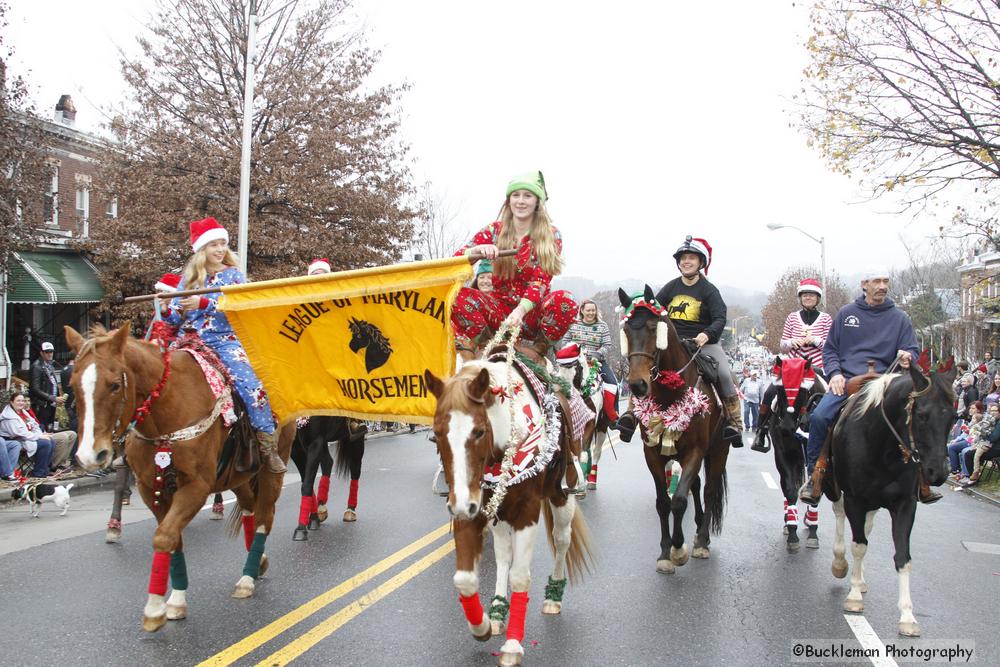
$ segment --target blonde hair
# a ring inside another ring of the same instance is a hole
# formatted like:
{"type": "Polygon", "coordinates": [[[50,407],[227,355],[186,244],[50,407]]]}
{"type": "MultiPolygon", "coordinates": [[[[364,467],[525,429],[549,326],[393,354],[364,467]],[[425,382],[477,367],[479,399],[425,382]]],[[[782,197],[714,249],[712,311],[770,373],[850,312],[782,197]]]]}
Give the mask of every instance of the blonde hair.
{"type": "MultiPolygon", "coordinates": [[[[563,263],[556,244],[552,225],[543,201],[539,200],[530,226],[529,233],[534,252],[542,269],[550,276],[558,276],[561,272],[563,263]]],[[[513,222],[513,215],[509,205],[509,196],[505,201],[500,213],[501,229],[496,245],[500,249],[517,249],[519,240],[513,222]]],[[[500,278],[509,279],[513,276],[516,266],[516,257],[502,257],[494,261],[494,274],[500,278]]]]}
{"type": "MultiPolygon", "coordinates": [[[[198,289],[206,287],[207,271],[206,265],[207,261],[208,246],[206,245],[193,254],[186,264],[183,273],[183,281],[185,289],[198,289]]],[[[239,261],[235,253],[227,247],[225,256],[223,258],[222,263],[228,267],[235,267],[239,265],[239,261]]]]}
{"type": "Polygon", "coordinates": [[[583,310],[585,306],[590,305],[594,305],[597,315],[597,322],[604,322],[601,313],[600,309],[596,302],[592,299],[585,299],[581,301],[578,310],[578,316],[577,320],[580,322],[584,322],[583,310]]]}

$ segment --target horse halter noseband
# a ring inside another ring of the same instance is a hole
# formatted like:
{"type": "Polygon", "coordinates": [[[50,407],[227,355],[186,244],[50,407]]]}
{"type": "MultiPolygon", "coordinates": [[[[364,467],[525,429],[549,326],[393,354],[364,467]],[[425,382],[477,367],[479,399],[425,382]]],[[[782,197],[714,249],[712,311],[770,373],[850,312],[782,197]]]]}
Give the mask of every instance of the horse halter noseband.
{"type": "MultiPolygon", "coordinates": [[[[904,410],[909,438],[909,448],[890,421],[885,411],[885,401],[883,397],[880,407],[880,412],[886,425],[896,439],[903,458],[904,464],[921,462],[921,456],[916,446],[916,442],[913,432],[912,418],[915,401],[929,393],[933,383],[930,377],[923,376],[927,381],[927,386],[919,391],[914,388],[908,395],[906,405],[904,410]]],[[[888,369],[891,373],[892,367],[888,369]]]]}

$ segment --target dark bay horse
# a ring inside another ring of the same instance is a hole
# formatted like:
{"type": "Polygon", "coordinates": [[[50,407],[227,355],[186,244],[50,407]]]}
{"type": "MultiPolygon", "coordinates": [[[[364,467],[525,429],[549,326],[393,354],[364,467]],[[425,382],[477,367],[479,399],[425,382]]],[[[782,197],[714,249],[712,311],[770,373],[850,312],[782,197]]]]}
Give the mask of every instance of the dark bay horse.
{"type": "Polygon", "coordinates": [[[909,586],[911,569],[910,536],[915,519],[920,472],[934,486],[944,483],[948,475],[947,436],[955,418],[953,384],[956,369],[942,370],[925,377],[912,362],[909,372],[887,374],[867,383],[862,390],[848,401],[832,435],[832,458],[833,474],[826,477],[823,490],[834,503],[836,530],[832,571],[837,579],[846,576],[848,566],[845,558],[844,527],[845,515],[851,526],[853,567],[849,592],[843,604],[844,612],[864,613],[863,593],[867,592],[863,563],[875,515],[881,507],[889,510],[895,551],[894,562],[898,577],[899,635],[919,637],[920,627],[914,615],[909,586]]]}
{"type": "MultiPolygon", "coordinates": [[[[799,523],[798,494],[805,477],[805,438],[808,434],[809,410],[825,392],[825,385],[811,369],[808,360],[796,358],[782,360],[777,356],[774,367],[778,372],[776,397],[772,406],[767,431],[774,448],[775,465],[779,475],[781,493],[784,497],[783,520],[787,551],[794,553],[799,551],[801,546],[797,531],[799,523]]],[[[818,509],[807,505],[804,523],[808,532],[806,547],[814,549],[819,548],[818,533],[818,509]]]]}
{"type": "Polygon", "coordinates": [[[689,556],[682,529],[682,521],[687,508],[689,490],[694,498],[696,531],[692,555],[697,558],[709,558],[710,531],[716,534],[721,530],[727,491],[726,464],[730,446],[722,437],[722,413],[712,389],[701,380],[698,370],[666,314],[666,309],[656,303],[652,289],[647,285],[643,295],[633,298],[619,288],[619,297],[626,315],[621,329],[628,349],[622,351],[629,361],[628,382],[635,400],[648,398],[665,411],[675,404],[682,405],[689,390],[697,389],[709,396],[707,413],[691,417],[689,425],[676,441],[676,454],[664,455],[660,439],[651,439],[646,426],[641,424],[645,461],[655,486],[657,511],[661,528],[660,553],[657,560],[657,571],[673,574],[676,565],[685,565],[689,556]],[[668,493],[666,471],[676,457],[682,468],[680,480],[672,497],[668,493]],[[685,384],[671,388],[660,381],[671,372],[678,374],[685,384]],[[701,484],[699,472],[705,466],[704,512],[699,494],[701,484]],[[671,513],[674,523],[672,533],[670,527],[671,513]]]}
{"type": "Polygon", "coordinates": [[[330,441],[337,441],[337,473],[340,478],[351,476],[347,505],[343,517],[343,522],[354,522],[357,518],[358,488],[365,448],[364,431],[360,431],[352,436],[346,417],[328,416],[314,416],[298,429],[291,452],[291,457],[301,475],[301,495],[299,520],[292,539],[298,541],[308,540],[308,531],[317,530],[328,515],[327,504],[334,460],[330,453],[328,445],[330,441]],[[318,488],[314,493],[317,472],[321,472],[318,488]]]}
{"type": "MultiPolygon", "coordinates": [[[[168,621],[187,617],[187,574],[181,532],[201,508],[210,494],[231,488],[239,502],[231,516],[231,532],[237,532],[241,516],[248,555],[232,597],[251,597],[257,579],[268,569],[264,546],[273,521],[275,504],[281,491],[283,474],[273,474],[263,465],[255,471],[237,472],[235,456],[219,471],[220,455],[230,433],[220,417],[220,406],[198,362],[187,351],[162,352],[157,344],[136,340],[129,335],[130,324],[126,323],[119,329],[109,333],[97,326],[87,340],[71,327],[65,327],[66,340],[77,359],[71,383],[76,396],[80,427],[77,460],[87,471],[107,466],[115,454],[116,443],[124,439],[127,462],[135,474],[137,489],[157,520],[148,599],[143,612],[143,629],[156,632],[168,621]],[[173,588],[170,598],[166,598],[168,574],[173,588]]],[[[278,450],[283,460],[287,460],[294,435],[294,423],[279,433],[278,450]]]]}
{"type": "Polygon", "coordinates": [[[447,506],[452,515],[457,569],[453,578],[470,632],[481,642],[502,631],[509,607],[506,640],[500,650],[500,665],[522,664],[525,616],[531,579],[530,568],[541,512],[545,517],[549,541],[555,557],[555,566],[546,586],[542,613],[559,615],[567,579],[572,581],[587,565],[590,553],[588,529],[573,494],[565,494],[561,487],[566,468],[572,458],[568,425],[563,420],[557,442],[550,442],[547,435],[537,435],[545,410],[527,389],[523,375],[512,381],[505,362],[467,362],[456,376],[442,381],[427,370],[424,381],[437,400],[433,431],[449,487],[447,506]],[[508,486],[494,518],[487,513],[495,489],[483,486],[486,468],[500,463],[512,431],[527,434],[519,449],[537,456],[535,474],[508,486]],[[486,615],[479,599],[479,565],[487,529],[492,530],[497,576],[495,595],[486,615]],[[546,451],[551,459],[545,463],[546,451]]]}

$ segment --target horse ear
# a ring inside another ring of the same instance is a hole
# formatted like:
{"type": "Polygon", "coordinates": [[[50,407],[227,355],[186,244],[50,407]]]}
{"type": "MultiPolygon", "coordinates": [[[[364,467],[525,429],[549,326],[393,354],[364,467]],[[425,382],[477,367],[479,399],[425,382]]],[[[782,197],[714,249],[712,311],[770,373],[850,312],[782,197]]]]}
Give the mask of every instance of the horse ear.
{"type": "Polygon", "coordinates": [[[621,288],[619,288],[618,293],[619,299],[621,304],[623,308],[628,308],[631,304],[632,300],[626,292],[621,288]]]}
{"type": "Polygon", "coordinates": [[[66,325],[64,327],[65,337],[68,345],[75,354],[78,354],[85,341],[82,335],[76,331],[73,327],[66,325]]]}
{"type": "Polygon", "coordinates": [[[443,382],[428,369],[425,369],[424,380],[427,387],[436,398],[440,398],[444,388],[443,382]]]}
{"type": "Polygon", "coordinates": [[[926,377],[921,371],[919,367],[916,363],[911,362],[909,368],[909,373],[913,382],[914,390],[917,391],[922,391],[927,388],[930,383],[930,378],[926,377]]]}
{"type": "Polygon", "coordinates": [[[111,337],[111,352],[117,356],[120,356],[124,354],[125,347],[130,336],[131,328],[131,321],[125,321],[111,337]]]}
{"type": "Polygon", "coordinates": [[[650,286],[647,283],[644,287],[644,297],[646,301],[650,302],[655,299],[655,295],[650,286]]]}
{"type": "Polygon", "coordinates": [[[489,371],[485,368],[483,368],[470,385],[470,389],[473,396],[481,398],[487,393],[490,387],[490,376],[489,371]]]}

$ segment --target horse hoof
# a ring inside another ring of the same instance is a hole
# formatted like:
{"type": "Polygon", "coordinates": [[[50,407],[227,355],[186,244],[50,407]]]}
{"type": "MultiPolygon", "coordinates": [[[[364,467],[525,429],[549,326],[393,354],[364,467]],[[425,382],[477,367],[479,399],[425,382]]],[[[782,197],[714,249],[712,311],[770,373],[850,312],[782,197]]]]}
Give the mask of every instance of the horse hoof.
{"type": "Polygon", "coordinates": [[[577,498],[581,500],[585,499],[587,496],[587,491],[584,487],[584,489],[575,490],[574,493],[577,498]]]}
{"type": "Polygon", "coordinates": [[[587,485],[587,489],[590,490],[596,490],[597,486],[597,482],[588,482],[587,485]]]}
{"type": "Polygon", "coordinates": [[[167,620],[181,620],[186,618],[187,612],[187,605],[175,605],[167,604],[166,616],[167,620]]]}
{"type": "Polygon", "coordinates": [[[320,520],[317,513],[315,513],[310,515],[308,526],[308,530],[313,531],[317,531],[320,527],[320,520]]]}
{"type": "Polygon", "coordinates": [[[709,559],[710,555],[709,547],[704,547],[698,546],[693,549],[691,554],[693,558],[702,559],[709,559]]]}
{"type": "Polygon", "coordinates": [[[667,559],[662,559],[657,561],[656,566],[656,571],[660,573],[669,574],[675,574],[675,567],[674,563],[667,559]]]}
{"type": "Polygon", "coordinates": [[[343,522],[355,522],[357,519],[357,514],[355,510],[349,508],[344,511],[343,518],[343,522]]]}
{"type": "Polygon", "coordinates": [[[544,600],[541,610],[542,613],[548,615],[559,615],[561,612],[561,603],[556,601],[544,600]]]}
{"type": "Polygon", "coordinates": [[[493,636],[499,636],[504,632],[505,628],[505,622],[491,619],[490,624],[490,634],[493,636]]]}
{"type": "Polygon", "coordinates": [[[848,570],[848,565],[846,561],[840,562],[836,561],[832,564],[831,571],[835,578],[842,579],[846,577],[848,570]]]}
{"type": "Polygon", "coordinates": [[[210,516],[210,520],[223,520],[224,518],[224,513],[222,512],[215,512],[213,511],[210,516]]]}
{"type": "Polygon", "coordinates": [[[818,538],[809,537],[806,541],[806,547],[810,549],[819,549],[819,543],[818,538]]]}
{"type": "Polygon", "coordinates": [[[898,625],[898,634],[905,637],[918,637],[922,634],[918,622],[900,622],[898,625]]]}
{"type": "Polygon", "coordinates": [[[246,599],[252,597],[255,587],[253,579],[250,576],[243,575],[236,585],[231,597],[235,599],[246,599]]]}
{"type": "Polygon", "coordinates": [[[320,522],[325,522],[328,517],[328,511],[326,505],[320,505],[317,509],[317,515],[320,522]]]}
{"type": "Polygon", "coordinates": [[[308,538],[308,531],[306,527],[299,525],[295,530],[293,534],[293,541],[306,541],[308,538]]]}
{"type": "Polygon", "coordinates": [[[788,526],[784,524],[782,534],[786,536],[788,535],[788,526]]]}
{"type": "Polygon", "coordinates": [[[848,613],[861,614],[864,610],[864,604],[863,600],[858,600],[846,599],[842,605],[843,611],[848,613]]]}
{"type": "Polygon", "coordinates": [[[501,651],[499,662],[500,667],[511,667],[521,665],[523,661],[523,653],[519,652],[505,652],[501,651]]]}
{"type": "Polygon", "coordinates": [[[786,546],[788,553],[798,553],[801,548],[801,543],[798,541],[787,541],[786,546]]]}
{"type": "Polygon", "coordinates": [[[105,539],[106,543],[119,543],[121,536],[121,530],[117,529],[107,528],[106,535],[105,539]]]}
{"type": "Polygon", "coordinates": [[[166,615],[163,615],[154,617],[144,616],[142,624],[143,629],[148,632],[156,632],[166,624],[166,615]]]}
{"type": "Polygon", "coordinates": [[[483,622],[484,627],[481,634],[477,634],[478,628],[469,624],[470,631],[474,639],[481,642],[485,642],[491,639],[493,635],[491,628],[491,623],[483,622]]]}
{"type": "Polygon", "coordinates": [[[269,567],[269,560],[266,553],[262,555],[262,556],[259,568],[259,572],[257,578],[259,579],[263,577],[267,571],[269,567]]]}
{"type": "Polygon", "coordinates": [[[671,547],[670,557],[671,561],[677,566],[681,566],[687,563],[689,558],[688,548],[685,543],[680,549],[671,547]]]}

